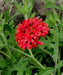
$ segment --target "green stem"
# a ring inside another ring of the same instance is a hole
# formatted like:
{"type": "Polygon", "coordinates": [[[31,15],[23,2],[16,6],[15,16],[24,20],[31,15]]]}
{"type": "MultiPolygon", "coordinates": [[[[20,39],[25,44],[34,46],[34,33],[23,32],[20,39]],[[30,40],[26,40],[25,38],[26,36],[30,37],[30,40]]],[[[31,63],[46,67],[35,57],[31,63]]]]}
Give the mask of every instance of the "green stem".
{"type": "Polygon", "coordinates": [[[56,67],[58,63],[58,52],[59,54],[58,50],[59,52],[58,47],[58,41],[57,39],[55,43],[56,47],[56,54],[57,54],[55,62],[55,75],[56,75],[56,67]]]}
{"type": "Polygon", "coordinates": [[[46,69],[43,65],[38,62],[38,61],[33,55],[31,50],[29,50],[29,52],[32,58],[37,64],[38,65],[43,69],[46,69]]]}
{"type": "Polygon", "coordinates": [[[57,50],[56,54],[57,52],[57,55],[55,63],[55,70],[54,75],[56,75],[56,67],[58,63],[58,48],[55,50],[57,50]]]}
{"type": "Polygon", "coordinates": [[[24,16],[26,21],[28,18],[26,13],[24,16]]]}
{"type": "MultiPolygon", "coordinates": [[[[59,50],[58,57],[58,64],[60,61],[61,50],[59,50]]],[[[60,75],[60,70],[62,69],[58,68],[58,75],[60,75]]]]}
{"type": "MultiPolygon", "coordinates": [[[[38,65],[43,69],[46,69],[43,65],[38,62],[38,60],[36,60],[36,59],[33,55],[30,49],[29,51],[30,55],[22,51],[17,49],[10,45],[9,46],[10,48],[15,50],[16,51],[23,54],[28,57],[32,58],[37,64],[38,65]]],[[[53,75],[52,72],[51,75],[53,75]]]]}
{"type": "Polygon", "coordinates": [[[11,53],[8,47],[7,40],[4,35],[3,33],[0,33],[3,38],[3,39],[5,43],[5,45],[9,55],[11,55],[11,53]]]}
{"type": "Polygon", "coordinates": [[[22,51],[17,49],[12,46],[9,45],[10,48],[13,49],[18,52],[23,54],[28,57],[32,57],[30,55],[22,51]]]}
{"type": "Polygon", "coordinates": [[[0,53],[1,53],[7,57],[7,58],[11,59],[11,57],[4,52],[0,51],[0,53]]]}
{"type": "Polygon", "coordinates": [[[9,45],[10,48],[15,50],[16,51],[21,53],[28,57],[32,58],[42,69],[47,69],[37,61],[33,55],[30,49],[29,51],[31,55],[31,56],[28,54],[15,48],[14,47],[9,45]]]}
{"type": "MultiPolygon", "coordinates": [[[[28,19],[27,12],[24,16],[25,20],[27,20],[28,19]]],[[[25,4],[26,1],[23,0],[23,4],[25,4]]]]}
{"type": "Polygon", "coordinates": [[[5,23],[4,19],[2,19],[2,31],[0,32],[3,32],[3,28],[5,23]]]}
{"type": "Polygon", "coordinates": [[[9,11],[9,13],[10,15],[13,5],[11,5],[9,11]]]}

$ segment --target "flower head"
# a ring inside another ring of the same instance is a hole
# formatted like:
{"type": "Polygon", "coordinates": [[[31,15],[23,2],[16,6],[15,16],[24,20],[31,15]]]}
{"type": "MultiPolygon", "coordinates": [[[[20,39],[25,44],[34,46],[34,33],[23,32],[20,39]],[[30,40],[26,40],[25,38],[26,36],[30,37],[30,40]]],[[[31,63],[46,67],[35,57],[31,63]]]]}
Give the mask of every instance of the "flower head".
{"type": "Polygon", "coordinates": [[[40,45],[43,45],[43,43],[39,41],[38,41],[40,37],[44,36],[44,38],[46,34],[47,35],[49,30],[48,26],[49,25],[45,23],[41,20],[43,19],[38,19],[37,17],[33,17],[32,21],[31,19],[24,20],[21,25],[21,23],[19,23],[17,29],[17,33],[15,35],[16,41],[18,42],[18,46],[24,50],[25,48],[30,49],[37,47],[38,43],[40,45]]]}

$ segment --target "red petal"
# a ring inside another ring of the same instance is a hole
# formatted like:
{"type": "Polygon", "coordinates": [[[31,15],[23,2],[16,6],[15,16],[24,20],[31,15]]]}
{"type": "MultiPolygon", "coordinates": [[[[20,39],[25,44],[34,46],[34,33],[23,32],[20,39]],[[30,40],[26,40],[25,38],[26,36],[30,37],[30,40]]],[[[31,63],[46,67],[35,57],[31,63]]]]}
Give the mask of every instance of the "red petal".
{"type": "Polygon", "coordinates": [[[40,41],[36,42],[40,45],[45,45],[40,41]]]}

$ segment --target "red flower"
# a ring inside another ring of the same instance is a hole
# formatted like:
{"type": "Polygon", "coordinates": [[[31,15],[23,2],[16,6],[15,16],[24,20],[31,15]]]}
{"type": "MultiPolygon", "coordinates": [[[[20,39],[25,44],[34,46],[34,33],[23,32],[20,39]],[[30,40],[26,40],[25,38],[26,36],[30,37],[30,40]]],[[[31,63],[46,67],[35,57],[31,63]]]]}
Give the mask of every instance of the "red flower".
{"type": "Polygon", "coordinates": [[[31,19],[24,20],[21,25],[21,23],[20,22],[17,28],[17,33],[15,35],[16,41],[18,42],[18,46],[24,50],[25,48],[30,49],[37,47],[38,43],[40,45],[43,45],[43,43],[39,41],[38,41],[40,37],[44,36],[44,38],[46,34],[47,36],[49,29],[48,28],[48,24],[45,23],[41,20],[43,19],[38,19],[37,17],[33,17],[32,21],[31,19]]]}

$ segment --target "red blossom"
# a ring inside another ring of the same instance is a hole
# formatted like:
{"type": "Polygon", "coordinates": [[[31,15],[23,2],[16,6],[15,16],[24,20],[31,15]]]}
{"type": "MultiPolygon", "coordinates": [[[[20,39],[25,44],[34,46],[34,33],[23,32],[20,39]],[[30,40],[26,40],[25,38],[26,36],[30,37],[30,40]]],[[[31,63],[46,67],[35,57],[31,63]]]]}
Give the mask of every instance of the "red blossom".
{"type": "Polygon", "coordinates": [[[49,30],[48,26],[49,25],[45,23],[41,20],[43,19],[38,19],[37,17],[33,17],[32,21],[31,19],[24,20],[21,25],[21,23],[19,23],[17,29],[17,33],[15,35],[16,41],[18,42],[18,46],[24,50],[25,48],[30,49],[37,47],[38,43],[40,45],[43,45],[43,43],[39,41],[38,41],[40,37],[44,36],[44,38],[46,34],[47,35],[49,30]]]}

